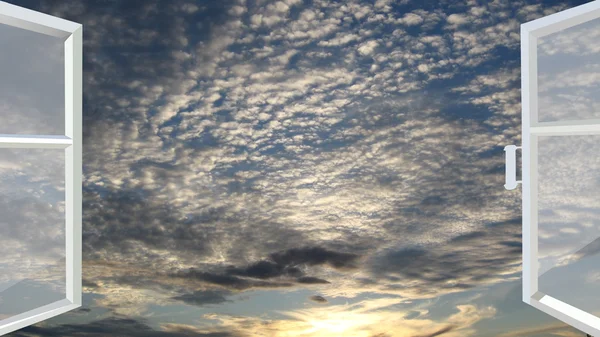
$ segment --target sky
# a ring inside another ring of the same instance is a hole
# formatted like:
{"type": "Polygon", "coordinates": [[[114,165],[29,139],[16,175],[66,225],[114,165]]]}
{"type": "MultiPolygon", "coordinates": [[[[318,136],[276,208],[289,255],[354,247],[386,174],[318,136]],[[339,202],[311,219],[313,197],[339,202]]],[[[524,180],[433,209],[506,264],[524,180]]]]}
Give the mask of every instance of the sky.
{"type": "MultiPolygon", "coordinates": [[[[521,301],[521,189],[504,190],[504,146],[521,143],[520,68],[520,24],[587,1],[447,1],[326,1],[322,0],[126,1],[11,0],[7,2],[84,24],[83,195],[83,307],[8,335],[12,337],[62,336],[187,337],[336,337],[581,336],[585,335],[521,301]]],[[[15,296],[23,297],[23,307],[50,303],[64,292],[63,261],[64,162],[61,151],[0,150],[1,235],[11,246],[0,247],[0,266],[14,277],[0,276],[0,306],[15,296]]],[[[540,288],[598,311],[584,290],[600,278],[600,272],[588,258],[600,250],[595,240],[597,187],[595,150],[588,137],[557,139],[540,139],[540,188],[547,192],[540,200],[540,264],[540,288]],[[576,294],[564,294],[565,275],[586,271],[576,294]],[[566,164],[573,161],[585,163],[578,168],[566,164]]],[[[62,77],[60,40],[28,32],[12,33],[0,25],[0,40],[6,46],[0,54],[9,64],[0,81],[1,133],[58,135],[63,133],[62,77]]],[[[540,90],[541,122],[595,117],[598,66],[590,55],[598,46],[593,24],[540,41],[540,90]],[[577,53],[582,62],[565,64],[564,58],[577,53]]],[[[0,307],[0,318],[14,315],[0,307]]]]}

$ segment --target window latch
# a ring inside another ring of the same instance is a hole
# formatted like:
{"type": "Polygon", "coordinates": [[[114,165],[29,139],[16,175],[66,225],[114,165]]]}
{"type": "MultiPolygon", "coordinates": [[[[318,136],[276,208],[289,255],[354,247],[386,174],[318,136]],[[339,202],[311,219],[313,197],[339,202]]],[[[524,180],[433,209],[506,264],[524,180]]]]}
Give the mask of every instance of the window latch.
{"type": "Polygon", "coordinates": [[[505,146],[504,150],[506,154],[506,164],[505,183],[504,187],[508,190],[512,190],[516,188],[521,181],[516,181],[516,150],[522,148],[515,145],[509,145],[505,146]]]}

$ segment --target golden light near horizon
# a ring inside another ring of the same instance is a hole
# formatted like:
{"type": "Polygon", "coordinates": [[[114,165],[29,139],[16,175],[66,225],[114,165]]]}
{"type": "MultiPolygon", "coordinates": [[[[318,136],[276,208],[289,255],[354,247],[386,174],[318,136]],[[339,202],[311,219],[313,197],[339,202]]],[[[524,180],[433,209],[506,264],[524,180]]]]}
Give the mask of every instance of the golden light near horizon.
{"type": "MultiPolygon", "coordinates": [[[[426,318],[405,319],[408,312],[400,311],[395,311],[389,307],[398,303],[398,298],[386,298],[382,299],[366,300],[353,305],[341,305],[288,312],[281,312],[291,319],[274,322],[269,327],[277,331],[276,337],[293,337],[297,336],[310,337],[328,337],[332,336],[355,337],[367,337],[380,335],[409,336],[425,333],[434,333],[442,330],[446,330],[445,334],[452,337],[473,335],[474,331],[470,326],[481,319],[493,316],[496,310],[490,308],[478,308],[471,305],[462,305],[457,307],[458,312],[449,316],[444,323],[426,318]]],[[[264,327],[264,325],[257,324],[255,328],[264,327]]]]}
{"type": "Polygon", "coordinates": [[[331,315],[334,317],[324,317],[326,318],[312,320],[307,322],[311,327],[305,331],[305,333],[315,337],[320,336],[330,336],[333,334],[351,333],[353,336],[360,337],[372,335],[371,334],[368,327],[375,322],[367,317],[353,317],[357,315],[351,315],[340,313],[341,314],[331,315]],[[344,317],[337,317],[339,316],[346,316],[344,317]]]}

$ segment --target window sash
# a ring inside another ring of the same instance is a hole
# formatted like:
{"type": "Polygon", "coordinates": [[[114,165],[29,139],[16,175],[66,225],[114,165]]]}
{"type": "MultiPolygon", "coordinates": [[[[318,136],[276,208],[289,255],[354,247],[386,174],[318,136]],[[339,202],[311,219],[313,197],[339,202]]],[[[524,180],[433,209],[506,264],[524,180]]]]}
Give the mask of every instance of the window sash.
{"type": "Polygon", "coordinates": [[[521,86],[522,108],[522,214],[523,228],[522,236],[523,252],[523,270],[522,277],[523,301],[544,312],[570,325],[591,335],[600,336],[600,318],[538,291],[538,152],[538,137],[545,136],[591,135],[600,134],[600,119],[576,120],[553,122],[538,122],[538,114],[537,51],[538,39],[545,36],[586,22],[600,17],[600,1],[595,1],[538,19],[521,25],[521,86]]]}
{"type": "Polygon", "coordinates": [[[66,298],[62,300],[11,317],[0,321],[0,335],[8,333],[77,308],[82,306],[82,159],[82,25],[77,23],[13,5],[0,0],[0,23],[64,39],[65,63],[65,135],[54,136],[46,135],[22,135],[0,134],[0,148],[18,148],[65,149],[65,224],[66,298]]]}

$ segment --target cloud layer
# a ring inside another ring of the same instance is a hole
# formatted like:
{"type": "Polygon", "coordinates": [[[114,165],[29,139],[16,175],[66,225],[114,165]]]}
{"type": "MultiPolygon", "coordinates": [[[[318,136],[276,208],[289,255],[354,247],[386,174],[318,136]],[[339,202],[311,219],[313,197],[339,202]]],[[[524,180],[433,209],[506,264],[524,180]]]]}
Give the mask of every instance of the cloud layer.
{"type": "Polygon", "coordinates": [[[118,330],[123,336],[268,336],[307,335],[382,336],[470,336],[482,332],[475,327],[498,313],[493,304],[471,305],[468,297],[434,319],[434,300],[520,279],[520,194],[502,190],[504,166],[503,146],[520,143],[519,23],[566,8],[566,4],[544,5],[523,1],[441,1],[434,4],[403,1],[229,1],[97,1],[93,2],[25,1],[21,4],[85,24],[84,171],[84,284],[90,312],[78,314],[96,318],[87,324],[57,323],[28,328],[14,336],[98,336],[118,330]],[[263,310],[255,310],[253,315],[227,313],[273,291],[291,298],[285,310],[263,310]],[[163,317],[177,317],[177,324],[163,317]]]}

